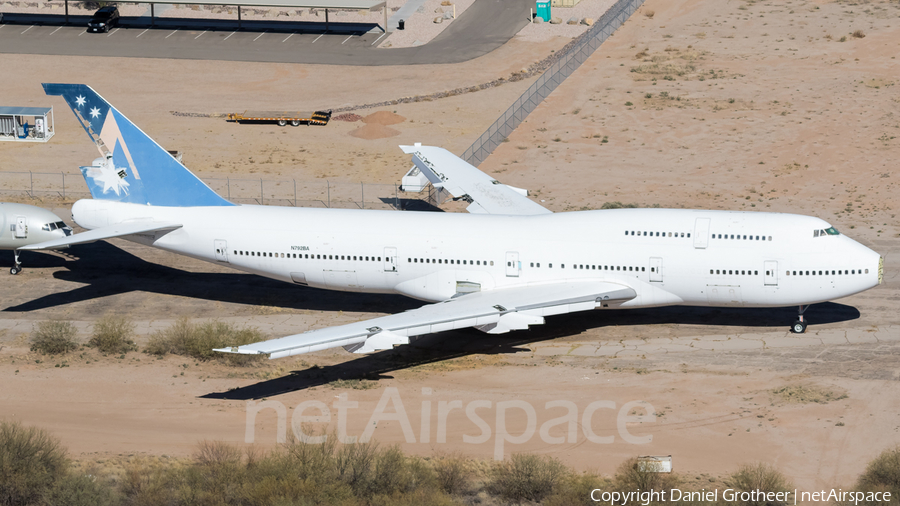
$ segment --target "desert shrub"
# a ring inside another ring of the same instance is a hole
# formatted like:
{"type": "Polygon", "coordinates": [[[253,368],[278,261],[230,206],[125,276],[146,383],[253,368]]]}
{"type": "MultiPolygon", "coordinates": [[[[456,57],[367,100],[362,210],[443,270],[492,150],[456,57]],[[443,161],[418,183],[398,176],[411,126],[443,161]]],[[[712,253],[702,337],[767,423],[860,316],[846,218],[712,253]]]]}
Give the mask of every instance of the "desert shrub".
{"type": "Polygon", "coordinates": [[[900,446],[898,446],[883,452],[868,464],[865,471],[860,477],[858,481],[858,488],[862,490],[890,490],[893,497],[900,497],[900,446]]]}
{"type": "Polygon", "coordinates": [[[848,398],[846,391],[813,385],[789,385],[772,390],[773,394],[785,401],[791,403],[817,403],[824,404],[829,402],[848,398]]]}
{"type": "Polygon", "coordinates": [[[855,38],[860,38],[860,39],[865,37],[865,33],[861,30],[856,30],[850,35],[855,38]]]}
{"type": "Polygon", "coordinates": [[[546,506],[556,506],[595,505],[598,503],[591,499],[591,492],[595,489],[610,490],[612,486],[612,482],[610,480],[591,473],[586,473],[579,475],[571,475],[568,479],[564,480],[551,496],[547,497],[542,503],[546,506]]]}
{"type": "Polygon", "coordinates": [[[37,503],[47,496],[57,481],[65,477],[69,465],[65,450],[57,439],[52,436],[45,430],[33,427],[25,427],[17,423],[0,422],[0,505],[25,505],[37,503]]]}
{"type": "Polygon", "coordinates": [[[92,338],[88,341],[88,345],[96,348],[103,353],[110,354],[123,354],[128,352],[137,350],[137,346],[132,339],[135,327],[134,323],[125,317],[109,315],[98,320],[94,325],[92,338]]]}
{"type": "MultiPolygon", "coordinates": [[[[760,462],[761,463],[747,464],[740,467],[739,470],[731,475],[728,484],[739,491],[747,491],[760,490],[764,492],[784,492],[793,491],[793,487],[787,478],[773,466],[769,464],[760,462]]],[[[759,501],[749,501],[739,503],[747,506],[773,506],[782,503],[768,503],[764,500],[759,501]]]]}
{"type": "Polygon", "coordinates": [[[441,489],[448,494],[457,495],[467,492],[470,486],[470,481],[472,476],[472,472],[465,458],[459,452],[454,454],[441,457],[434,462],[434,469],[438,483],[441,489]]]}
{"type": "Polygon", "coordinates": [[[43,354],[63,354],[77,349],[78,344],[75,338],[77,334],[77,330],[71,322],[63,321],[44,321],[38,323],[36,329],[32,332],[31,347],[31,351],[36,351],[43,354]]]}
{"type": "Polygon", "coordinates": [[[187,356],[201,360],[219,359],[235,365],[245,365],[260,360],[263,355],[248,355],[228,354],[213,352],[213,348],[220,348],[243,345],[264,340],[265,336],[258,329],[249,327],[241,328],[235,325],[214,320],[199,324],[194,324],[186,318],[180,318],[170,328],[154,333],[150,338],[148,344],[144,351],[151,354],[161,355],[172,354],[187,356]]]}
{"type": "Polygon", "coordinates": [[[111,487],[100,482],[94,477],[83,474],[72,473],[57,481],[47,495],[46,503],[55,506],[111,506],[119,502],[111,487]]]}
{"type": "Polygon", "coordinates": [[[525,500],[539,502],[551,495],[556,491],[563,481],[569,478],[570,472],[556,459],[536,455],[514,454],[510,460],[497,464],[492,471],[487,488],[492,492],[507,500],[520,502],[525,500]]]}
{"type": "Polygon", "coordinates": [[[625,204],[619,201],[612,202],[606,202],[602,205],[600,209],[610,209],[631,208],[635,208],[639,207],[638,205],[633,203],[625,204]]]}

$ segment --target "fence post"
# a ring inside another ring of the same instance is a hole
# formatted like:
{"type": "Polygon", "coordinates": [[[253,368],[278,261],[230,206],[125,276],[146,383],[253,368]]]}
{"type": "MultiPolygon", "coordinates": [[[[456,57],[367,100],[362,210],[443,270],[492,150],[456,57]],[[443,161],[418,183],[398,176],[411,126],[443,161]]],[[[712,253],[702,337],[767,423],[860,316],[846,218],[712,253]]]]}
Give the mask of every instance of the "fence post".
{"type": "Polygon", "coordinates": [[[31,196],[33,198],[34,198],[33,179],[33,172],[29,171],[30,177],[31,196]]]}
{"type": "Polygon", "coordinates": [[[326,181],[327,187],[327,202],[326,207],[328,208],[332,207],[330,205],[330,183],[327,179],[326,181]]]}
{"type": "Polygon", "coordinates": [[[263,181],[261,177],[260,179],[260,196],[261,194],[260,203],[262,205],[264,205],[264,200],[263,185],[263,181]]]}
{"type": "Polygon", "coordinates": [[[365,208],[364,203],[365,205],[364,194],[364,183],[360,182],[361,188],[361,208],[363,209],[365,208]]]}
{"type": "Polygon", "coordinates": [[[65,193],[65,173],[63,172],[61,172],[62,178],[62,197],[64,200],[66,196],[65,193]]]}
{"type": "Polygon", "coordinates": [[[227,192],[229,202],[231,200],[230,189],[230,177],[227,177],[226,180],[227,192]]]}
{"type": "Polygon", "coordinates": [[[297,207],[297,197],[296,180],[294,179],[292,179],[293,183],[294,193],[294,207],[297,207]]]}

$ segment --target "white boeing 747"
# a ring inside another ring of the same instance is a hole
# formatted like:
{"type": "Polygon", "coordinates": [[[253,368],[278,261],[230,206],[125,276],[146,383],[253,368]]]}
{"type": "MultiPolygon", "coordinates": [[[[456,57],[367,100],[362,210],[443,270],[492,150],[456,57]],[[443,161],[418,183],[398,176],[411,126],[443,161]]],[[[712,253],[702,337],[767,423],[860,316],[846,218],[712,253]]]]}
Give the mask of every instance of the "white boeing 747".
{"type": "Polygon", "coordinates": [[[81,168],[93,198],[75,202],[72,213],[75,222],[89,231],[22,249],[46,249],[116,237],[306,287],[355,292],[403,294],[429,303],[411,311],[216,351],[284,357],[340,346],[354,353],[370,352],[408,343],[409,337],[469,327],[496,334],[542,324],[547,316],[597,309],[666,306],[764,307],[799,306],[799,316],[791,330],[803,333],[806,306],[855,294],[881,284],[883,261],[879,254],[846,236],[820,218],[777,213],[666,209],[625,209],[553,213],[511,187],[505,186],[442,148],[415,145],[401,147],[434,185],[470,202],[467,214],[234,205],[215,193],[87,85],[44,84],[46,94],[63,96],[103,155],[93,166],[81,168]]]}

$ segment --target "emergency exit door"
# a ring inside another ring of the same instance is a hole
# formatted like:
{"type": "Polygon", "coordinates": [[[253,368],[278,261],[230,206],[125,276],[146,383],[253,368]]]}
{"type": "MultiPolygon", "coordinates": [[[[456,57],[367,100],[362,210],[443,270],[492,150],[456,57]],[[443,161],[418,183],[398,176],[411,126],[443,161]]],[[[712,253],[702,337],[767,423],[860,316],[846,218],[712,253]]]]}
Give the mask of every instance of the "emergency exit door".
{"type": "Polygon", "coordinates": [[[516,252],[506,252],[506,277],[518,277],[520,269],[519,254],[516,252]]]}
{"type": "Polygon", "coordinates": [[[23,216],[17,216],[15,225],[14,234],[15,238],[27,238],[27,218],[23,216]]]}
{"type": "Polygon", "coordinates": [[[214,244],[216,256],[217,261],[224,262],[228,262],[227,255],[227,242],[224,240],[214,240],[214,244]]]}

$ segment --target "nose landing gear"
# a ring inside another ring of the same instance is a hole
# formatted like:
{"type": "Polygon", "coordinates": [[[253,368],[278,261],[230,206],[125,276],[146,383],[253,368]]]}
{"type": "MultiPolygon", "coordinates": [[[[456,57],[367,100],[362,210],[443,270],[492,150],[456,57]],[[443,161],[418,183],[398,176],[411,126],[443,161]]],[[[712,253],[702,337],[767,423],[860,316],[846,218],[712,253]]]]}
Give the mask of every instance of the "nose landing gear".
{"type": "Polygon", "coordinates": [[[805,333],[807,327],[807,323],[805,320],[803,315],[809,306],[806,305],[799,306],[798,320],[794,322],[791,328],[791,332],[796,334],[800,334],[805,333]]]}
{"type": "Polygon", "coordinates": [[[19,251],[14,249],[14,266],[10,268],[10,275],[16,275],[23,270],[21,264],[19,260],[19,251]]]}

